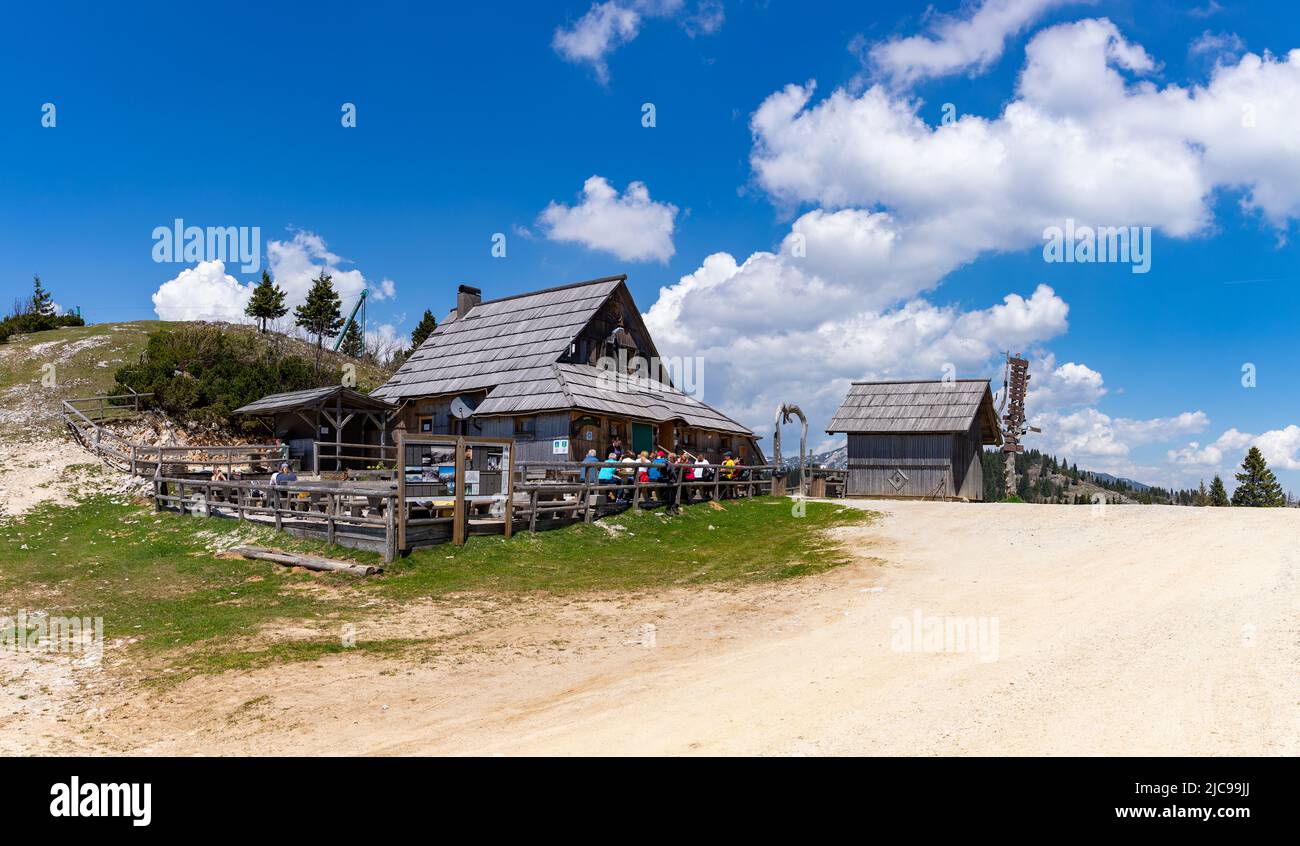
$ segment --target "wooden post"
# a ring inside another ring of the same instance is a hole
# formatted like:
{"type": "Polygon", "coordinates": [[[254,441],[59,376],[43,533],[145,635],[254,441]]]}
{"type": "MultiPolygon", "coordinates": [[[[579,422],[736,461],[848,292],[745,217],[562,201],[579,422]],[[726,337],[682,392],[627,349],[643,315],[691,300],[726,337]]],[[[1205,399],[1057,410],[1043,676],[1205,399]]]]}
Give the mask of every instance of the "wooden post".
{"type": "Polygon", "coordinates": [[[465,481],[464,438],[457,436],[455,443],[455,484],[453,518],[453,544],[459,546],[464,545],[466,538],[466,524],[465,481]]]}
{"type": "Polygon", "coordinates": [[[389,564],[396,558],[398,550],[397,518],[396,511],[399,498],[396,493],[386,498],[385,535],[384,561],[389,564]]]}
{"type": "Polygon", "coordinates": [[[632,495],[632,503],[634,512],[640,512],[640,499],[639,495],[640,491],[640,465],[634,465],[634,485],[632,495]]]}
{"type": "Polygon", "coordinates": [[[331,545],[335,545],[336,531],[336,518],[338,502],[338,495],[334,492],[327,492],[326,512],[327,536],[327,542],[331,545]]]}
{"type": "Polygon", "coordinates": [[[514,502],[513,497],[514,451],[513,443],[505,447],[509,460],[503,462],[503,470],[506,474],[506,482],[505,487],[506,497],[504,519],[504,537],[508,540],[512,535],[514,502]]]}
{"type": "Polygon", "coordinates": [[[405,434],[404,430],[399,429],[397,433],[395,472],[396,495],[389,508],[392,512],[392,504],[396,506],[397,514],[393,516],[397,531],[397,538],[396,549],[403,550],[407,549],[406,533],[407,511],[405,496],[405,434]]]}
{"type": "Polygon", "coordinates": [[[538,491],[536,487],[531,490],[530,497],[530,519],[529,532],[536,532],[538,496],[538,491]]]}
{"type": "Polygon", "coordinates": [[[133,476],[137,475],[136,468],[136,445],[132,444],[130,447],[130,475],[133,476]]]}

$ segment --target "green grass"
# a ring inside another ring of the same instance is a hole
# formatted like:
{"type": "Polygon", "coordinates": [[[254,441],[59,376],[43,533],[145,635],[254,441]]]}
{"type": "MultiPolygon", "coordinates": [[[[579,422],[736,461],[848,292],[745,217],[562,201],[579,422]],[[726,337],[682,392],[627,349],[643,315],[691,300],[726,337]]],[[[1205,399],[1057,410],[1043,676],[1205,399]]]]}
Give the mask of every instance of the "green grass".
{"type": "Polygon", "coordinates": [[[842,506],[808,502],[804,517],[795,517],[788,499],[761,497],[753,500],[723,503],[724,511],[701,504],[684,508],[679,516],[668,519],[653,511],[607,518],[598,525],[576,525],[557,531],[517,534],[508,541],[500,537],[475,537],[464,548],[436,547],[417,551],[393,566],[381,589],[390,596],[402,598],[472,590],[569,592],[599,590],[632,590],[675,585],[770,580],[816,573],[848,562],[850,556],[821,530],[866,521],[867,512],[842,506]]]}
{"type": "Polygon", "coordinates": [[[212,549],[244,542],[377,564],[377,555],[303,540],[229,520],[157,514],[149,508],[97,498],[74,507],[45,505],[19,518],[0,520],[0,614],[39,609],[57,615],[104,618],[105,639],[133,638],[128,649],[112,651],[108,659],[138,662],[157,678],[178,680],[189,675],[309,660],[352,649],[385,655],[438,646],[430,640],[383,639],[342,646],[339,626],[362,613],[371,618],[411,602],[460,594],[483,594],[498,599],[547,593],[623,592],[682,585],[731,584],[788,578],[821,572],[848,562],[850,555],[822,530],[869,520],[869,513],[833,504],[807,503],[806,516],[794,517],[789,500],[768,498],[726,503],[723,511],[699,504],[670,519],[651,512],[603,520],[611,529],[586,524],[538,534],[518,533],[514,538],[474,537],[462,548],[443,545],[418,551],[392,564],[383,576],[367,578],[291,570],[269,563],[216,557],[212,549]],[[275,628],[289,625],[320,633],[279,638],[275,628]]]}

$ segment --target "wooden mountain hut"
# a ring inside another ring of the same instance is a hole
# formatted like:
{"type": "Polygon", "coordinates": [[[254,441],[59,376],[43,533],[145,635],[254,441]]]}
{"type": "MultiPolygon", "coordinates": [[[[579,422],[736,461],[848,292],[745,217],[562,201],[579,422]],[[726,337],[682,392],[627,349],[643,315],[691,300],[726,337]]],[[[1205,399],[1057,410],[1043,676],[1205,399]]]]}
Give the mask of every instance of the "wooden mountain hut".
{"type": "Polygon", "coordinates": [[[379,398],[339,385],[269,395],[235,410],[231,414],[261,418],[275,437],[285,443],[289,456],[305,469],[315,466],[317,445],[323,443],[321,469],[340,469],[344,463],[340,457],[349,455],[348,447],[360,445],[388,445],[389,415],[396,407],[379,398]]]}
{"type": "Polygon", "coordinates": [[[518,462],[566,462],[580,460],[593,448],[603,460],[616,437],[631,452],[656,449],[686,450],[716,463],[729,450],[744,464],[761,464],[765,460],[752,430],[675,387],[621,275],[484,301],[478,288],[460,285],[454,310],[373,396],[398,405],[394,427],[415,435],[442,434],[514,438],[518,462]],[[630,373],[623,368],[628,362],[636,365],[630,373]]]}
{"type": "Polygon", "coordinates": [[[960,380],[915,380],[853,383],[849,393],[827,427],[827,433],[847,433],[848,474],[846,492],[849,496],[983,500],[982,446],[1003,443],[988,379],[960,380]]]}

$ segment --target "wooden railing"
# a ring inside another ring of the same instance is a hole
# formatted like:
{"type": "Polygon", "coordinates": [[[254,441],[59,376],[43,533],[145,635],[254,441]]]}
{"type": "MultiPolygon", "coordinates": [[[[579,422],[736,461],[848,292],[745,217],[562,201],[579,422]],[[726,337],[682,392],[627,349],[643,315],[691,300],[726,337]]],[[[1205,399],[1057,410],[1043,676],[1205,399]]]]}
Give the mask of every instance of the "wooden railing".
{"type": "Polygon", "coordinates": [[[214,481],[160,476],[153,479],[156,510],[170,509],[199,516],[221,516],[263,523],[278,530],[380,552],[386,562],[391,562],[397,555],[397,493],[392,485],[365,487],[306,482],[275,484],[252,481],[214,481]]]}
{"type": "Polygon", "coordinates": [[[83,398],[62,401],[61,412],[65,423],[80,442],[97,456],[109,463],[115,463],[122,469],[126,469],[130,462],[131,444],[116,433],[99,425],[105,419],[127,419],[126,415],[119,417],[107,417],[103,401],[118,399],[133,399],[133,407],[138,411],[140,398],[150,394],[130,394],[132,395],[83,398]],[[95,418],[88,416],[87,412],[78,407],[79,403],[92,403],[97,401],[101,404],[97,406],[91,406],[89,412],[96,414],[95,418]]]}
{"type": "Polygon", "coordinates": [[[191,472],[212,473],[220,468],[228,477],[237,472],[270,472],[280,463],[288,460],[285,448],[277,444],[158,446],[133,443],[100,424],[107,421],[131,419],[142,411],[141,400],[153,396],[150,392],[69,399],[62,402],[62,415],[65,422],[84,446],[102,459],[133,475],[150,476],[191,472]]]}
{"type": "Polygon", "coordinates": [[[370,470],[379,468],[392,470],[397,464],[397,447],[392,445],[341,443],[330,441],[313,441],[313,469],[318,475],[324,469],[342,470],[361,469],[370,470]]]}
{"type": "Polygon", "coordinates": [[[671,504],[688,505],[698,500],[728,500],[785,492],[779,488],[778,466],[772,465],[673,464],[673,481],[663,480],[665,465],[615,462],[520,462],[516,466],[515,495],[516,525],[522,525],[521,517],[526,517],[530,531],[536,531],[539,521],[559,519],[590,522],[599,516],[628,509],[637,510],[671,504]],[[612,467],[616,472],[614,480],[599,480],[599,470],[612,467]],[[660,479],[640,480],[642,470],[660,472],[660,479]],[[703,471],[701,478],[695,478],[696,469],[703,471]],[[522,496],[527,498],[526,504],[520,502],[522,496]]]}
{"type": "Polygon", "coordinates": [[[106,420],[121,419],[128,419],[139,414],[142,410],[141,400],[152,397],[153,393],[141,393],[128,389],[131,393],[118,395],[105,395],[64,400],[64,406],[75,409],[86,419],[98,423],[106,420]]]}

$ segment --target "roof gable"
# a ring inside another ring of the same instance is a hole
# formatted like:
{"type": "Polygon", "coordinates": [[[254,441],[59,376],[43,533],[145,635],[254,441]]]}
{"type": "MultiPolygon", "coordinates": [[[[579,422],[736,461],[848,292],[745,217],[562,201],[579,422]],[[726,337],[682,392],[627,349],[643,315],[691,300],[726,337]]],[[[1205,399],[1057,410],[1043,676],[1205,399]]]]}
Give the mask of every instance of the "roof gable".
{"type": "Polygon", "coordinates": [[[539,370],[546,370],[566,352],[570,344],[614,292],[624,286],[625,276],[616,276],[483,302],[473,307],[465,316],[441,324],[374,395],[387,399],[448,394],[489,389],[518,382],[537,381],[539,370]]]}
{"type": "Polygon", "coordinates": [[[965,432],[977,418],[980,422],[982,439],[986,443],[1001,443],[1001,438],[988,379],[967,380],[919,380],[880,382],[855,382],[827,427],[827,433],[877,433],[908,434],[965,432]]]}

